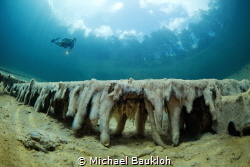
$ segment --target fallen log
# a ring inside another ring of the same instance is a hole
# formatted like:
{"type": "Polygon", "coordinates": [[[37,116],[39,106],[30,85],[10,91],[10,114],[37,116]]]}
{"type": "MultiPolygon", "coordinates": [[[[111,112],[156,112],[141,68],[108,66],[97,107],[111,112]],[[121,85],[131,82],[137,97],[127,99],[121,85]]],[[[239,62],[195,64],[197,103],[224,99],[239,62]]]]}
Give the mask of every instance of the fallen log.
{"type": "Polygon", "coordinates": [[[179,144],[180,130],[186,128],[193,132],[202,132],[209,127],[217,133],[221,134],[228,133],[228,124],[233,123],[241,134],[246,125],[250,123],[249,96],[250,81],[246,80],[238,81],[231,79],[219,80],[213,79],[191,80],[172,79],[124,80],[115,80],[101,81],[93,79],[92,80],[71,82],[37,82],[33,79],[28,83],[10,82],[6,76],[0,73],[0,79],[8,89],[9,93],[17,98],[18,101],[30,106],[34,106],[34,111],[47,113],[63,119],[70,116],[74,118],[72,125],[73,130],[81,129],[82,125],[89,120],[93,126],[96,126],[98,121],[100,126],[100,140],[103,145],[110,146],[109,122],[111,117],[114,116],[118,122],[115,134],[120,135],[124,128],[127,118],[136,118],[136,130],[138,134],[143,135],[147,118],[150,120],[152,139],[158,144],[166,148],[165,144],[161,138],[160,134],[167,133],[164,125],[167,121],[167,125],[170,129],[170,133],[174,147],[179,144]],[[163,114],[168,114],[167,120],[163,114]]]}

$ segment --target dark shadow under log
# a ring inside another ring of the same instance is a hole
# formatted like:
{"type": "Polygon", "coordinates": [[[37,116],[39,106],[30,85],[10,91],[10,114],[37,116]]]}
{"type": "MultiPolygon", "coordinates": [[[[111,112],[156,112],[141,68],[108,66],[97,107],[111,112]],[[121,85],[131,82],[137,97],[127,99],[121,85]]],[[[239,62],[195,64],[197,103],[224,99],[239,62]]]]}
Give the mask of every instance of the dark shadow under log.
{"type": "Polygon", "coordinates": [[[212,118],[210,113],[209,108],[205,103],[204,96],[196,98],[193,102],[193,108],[190,113],[187,113],[185,106],[182,110],[181,117],[183,117],[185,126],[185,131],[190,134],[194,136],[195,136],[202,133],[212,131],[212,118]]]}

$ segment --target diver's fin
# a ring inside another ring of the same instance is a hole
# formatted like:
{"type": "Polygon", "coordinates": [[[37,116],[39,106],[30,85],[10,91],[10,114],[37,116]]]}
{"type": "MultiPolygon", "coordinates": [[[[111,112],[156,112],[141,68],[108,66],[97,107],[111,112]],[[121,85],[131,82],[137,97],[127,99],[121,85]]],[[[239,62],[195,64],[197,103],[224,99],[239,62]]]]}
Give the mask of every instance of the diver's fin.
{"type": "Polygon", "coordinates": [[[52,39],[51,41],[52,43],[61,38],[55,38],[57,39],[52,39]]]}

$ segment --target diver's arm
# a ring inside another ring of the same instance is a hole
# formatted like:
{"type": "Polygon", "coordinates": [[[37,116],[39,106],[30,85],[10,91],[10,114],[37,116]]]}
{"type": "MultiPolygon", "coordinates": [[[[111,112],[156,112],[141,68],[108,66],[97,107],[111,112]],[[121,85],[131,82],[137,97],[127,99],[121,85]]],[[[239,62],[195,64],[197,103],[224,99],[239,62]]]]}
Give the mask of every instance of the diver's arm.
{"type": "Polygon", "coordinates": [[[66,53],[67,54],[69,54],[71,50],[70,48],[66,53]]]}
{"type": "Polygon", "coordinates": [[[73,42],[69,47],[70,49],[65,53],[68,54],[69,54],[71,50],[74,46],[73,42]]]}
{"type": "Polygon", "coordinates": [[[72,44],[68,47],[70,47],[70,51],[74,46],[74,43],[70,43],[72,44]]]}

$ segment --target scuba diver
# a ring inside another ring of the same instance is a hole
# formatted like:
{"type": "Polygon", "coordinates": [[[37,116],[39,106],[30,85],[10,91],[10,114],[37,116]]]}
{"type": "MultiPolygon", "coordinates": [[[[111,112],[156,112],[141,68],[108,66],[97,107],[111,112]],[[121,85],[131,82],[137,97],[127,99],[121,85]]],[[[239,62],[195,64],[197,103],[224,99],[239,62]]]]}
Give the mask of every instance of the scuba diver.
{"type": "Polygon", "coordinates": [[[58,40],[61,38],[53,39],[52,38],[51,42],[56,44],[61,47],[67,48],[67,47],[71,48],[66,52],[66,54],[70,54],[69,53],[74,46],[75,42],[76,44],[76,38],[74,37],[70,37],[72,38],[65,38],[61,40],[58,40]]]}

